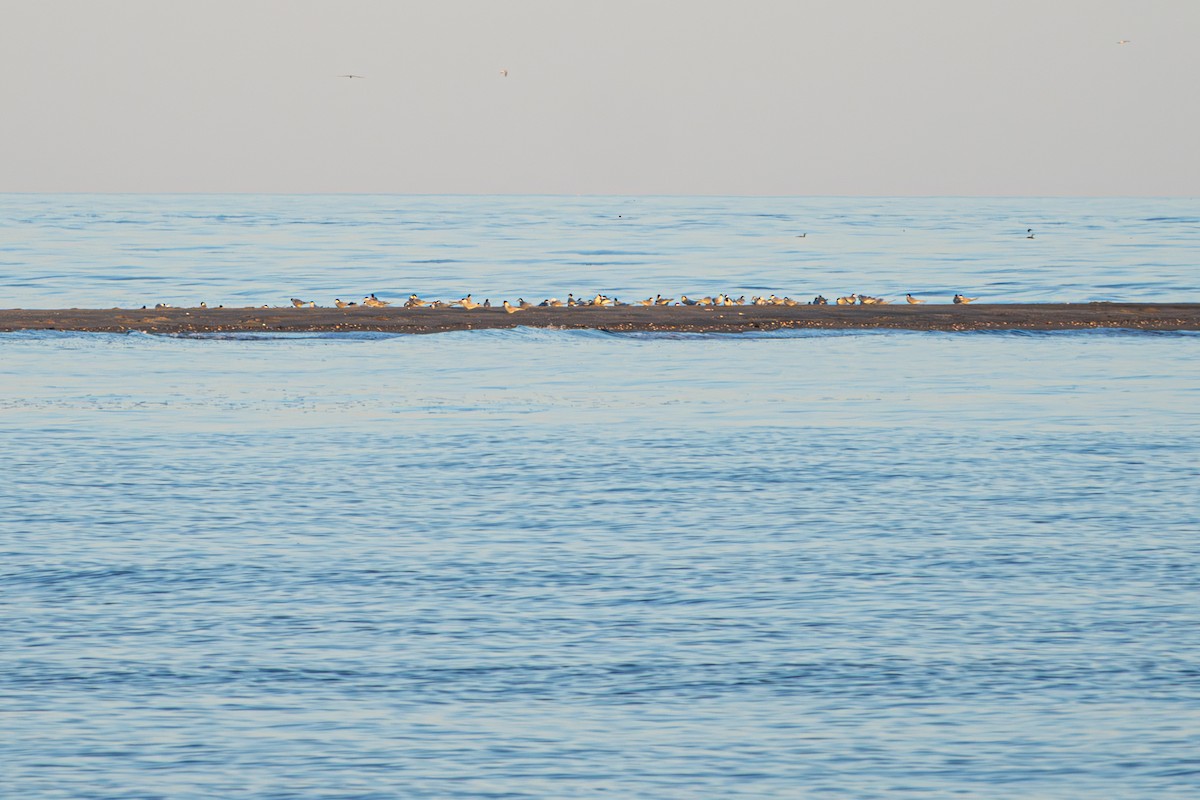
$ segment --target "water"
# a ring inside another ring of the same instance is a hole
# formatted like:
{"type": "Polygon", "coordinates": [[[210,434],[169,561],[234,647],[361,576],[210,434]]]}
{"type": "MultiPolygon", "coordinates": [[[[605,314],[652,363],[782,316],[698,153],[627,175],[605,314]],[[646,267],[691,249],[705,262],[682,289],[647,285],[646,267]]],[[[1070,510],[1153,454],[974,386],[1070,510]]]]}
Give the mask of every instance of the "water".
{"type": "Polygon", "coordinates": [[[1042,199],[634,198],[170,195],[0,195],[0,307],[137,307],[163,302],[175,305],[278,305],[300,296],[325,305],[375,292],[382,297],[478,297],[530,299],[600,291],[630,300],[655,294],[776,293],[808,298],[820,292],[830,297],[857,292],[898,298],[908,292],[946,302],[957,292],[995,302],[1199,301],[1200,202],[1189,199],[1042,199]]]}
{"type": "MultiPolygon", "coordinates": [[[[185,337],[29,332],[0,335],[0,794],[21,798],[394,797],[1194,797],[1200,781],[1200,335],[1100,331],[1057,333],[783,333],[749,336],[652,336],[521,329],[411,337],[340,335],[185,337]]],[[[304,197],[4,197],[0,285],[17,306],[278,302],[290,295],[496,292],[494,296],[769,288],[784,293],[965,291],[1016,299],[1088,299],[1123,285],[1115,299],[1195,299],[1197,204],[1183,201],[953,201],[304,197]],[[1031,225],[1037,247],[1075,256],[1016,263],[1031,225]],[[625,229],[596,235],[616,210],[625,229]],[[457,256],[416,268],[441,248],[457,256]]]]}

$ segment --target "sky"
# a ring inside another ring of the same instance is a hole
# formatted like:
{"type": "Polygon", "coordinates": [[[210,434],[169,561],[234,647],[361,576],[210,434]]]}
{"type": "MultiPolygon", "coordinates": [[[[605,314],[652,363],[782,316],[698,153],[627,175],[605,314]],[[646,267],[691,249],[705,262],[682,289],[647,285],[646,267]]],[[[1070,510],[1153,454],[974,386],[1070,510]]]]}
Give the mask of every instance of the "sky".
{"type": "Polygon", "coordinates": [[[1200,3],[1195,0],[630,0],[429,0],[425,2],[335,0],[0,0],[0,192],[312,192],[781,195],[1200,196],[1200,102],[1194,85],[1200,73],[1200,3]]]}

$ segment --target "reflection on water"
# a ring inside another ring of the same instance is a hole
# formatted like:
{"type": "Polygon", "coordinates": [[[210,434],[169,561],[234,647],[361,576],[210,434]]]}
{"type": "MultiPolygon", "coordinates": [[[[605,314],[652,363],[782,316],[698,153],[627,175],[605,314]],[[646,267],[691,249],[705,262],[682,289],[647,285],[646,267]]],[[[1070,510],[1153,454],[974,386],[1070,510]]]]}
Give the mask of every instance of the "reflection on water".
{"type": "Polygon", "coordinates": [[[0,635],[0,706],[5,718],[6,783],[21,796],[505,796],[758,797],[821,791],[853,797],[1013,793],[1046,797],[1186,797],[1194,787],[1200,693],[1196,693],[1200,452],[1200,337],[1187,335],[846,333],[669,338],[521,329],[417,337],[362,335],[205,338],[46,333],[0,335],[0,440],[7,465],[0,491],[0,581],[6,623],[0,635]]]}

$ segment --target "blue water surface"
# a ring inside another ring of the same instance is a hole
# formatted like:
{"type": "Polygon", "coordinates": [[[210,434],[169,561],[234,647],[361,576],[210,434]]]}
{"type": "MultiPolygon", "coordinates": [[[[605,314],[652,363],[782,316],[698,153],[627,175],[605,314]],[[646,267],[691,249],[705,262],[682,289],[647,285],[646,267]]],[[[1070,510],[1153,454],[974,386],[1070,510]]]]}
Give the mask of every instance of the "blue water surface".
{"type": "MultiPolygon", "coordinates": [[[[1200,335],[1100,331],[1053,333],[804,332],[748,335],[635,335],[522,329],[403,337],[371,334],[167,336],[31,332],[0,334],[0,778],[3,795],[26,798],[1195,797],[1200,771],[1200,335]]],[[[1194,301],[1194,205],[1179,201],[923,201],[531,198],[5,197],[3,290],[26,306],[258,301],[287,281],[283,294],[460,292],[483,285],[514,295],[590,290],[563,265],[587,259],[592,289],[638,293],[763,285],[776,292],[996,290],[1024,264],[999,251],[1053,240],[1051,219],[1071,219],[1080,259],[1040,271],[1005,299],[1083,299],[1121,281],[1114,224],[1134,238],[1118,299],[1148,299],[1158,291],[1194,301]],[[441,247],[460,256],[415,275],[413,266],[441,247]],[[616,216],[644,215],[633,231],[596,234],[616,216]],[[1008,223],[978,242],[971,231],[1004,211],[1008,223]],[[384,223],[418,208],[411,238],[384,223]],[[844,243],[807,254],[824,229],[844,243]]]]}

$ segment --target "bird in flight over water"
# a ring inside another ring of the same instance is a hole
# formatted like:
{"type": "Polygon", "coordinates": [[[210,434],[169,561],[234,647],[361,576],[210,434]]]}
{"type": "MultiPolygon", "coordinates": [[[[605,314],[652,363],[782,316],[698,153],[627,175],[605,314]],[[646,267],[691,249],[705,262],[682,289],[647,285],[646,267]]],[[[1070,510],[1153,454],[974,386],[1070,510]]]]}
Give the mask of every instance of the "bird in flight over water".
{"type": "Polygon", "coordinates": [[[507,77],[509,73],[508,69],[506,68],[502,68],[499,70],[499,74],[503,77],[507,77]]]}

